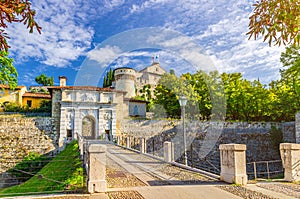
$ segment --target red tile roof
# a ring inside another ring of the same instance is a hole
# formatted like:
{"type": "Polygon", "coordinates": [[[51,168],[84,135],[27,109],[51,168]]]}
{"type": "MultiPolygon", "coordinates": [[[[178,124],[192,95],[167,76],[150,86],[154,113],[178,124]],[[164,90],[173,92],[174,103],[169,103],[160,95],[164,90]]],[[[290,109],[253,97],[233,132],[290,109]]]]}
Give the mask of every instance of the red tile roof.
{"type": "MultiPolygon", "coordinates": [[[[10,89],[9,85],[6,85],[0,84],[0,88],[9,89],[10,89]]],[[[14,89],[19,89],[26,88],[26,86],[18,86],[14,89]]]]}
{"type": "Polygon", "coordinates": [[[22,97],[27,97],[40,98],[44,98],[51,99],[51,95],[49,94],[43,93],[39,93],[25,92],[22,97]]]}
{"type": "Polygon", "coordinates": [[[63,89],[80,90],[98,91],[115,92],[124,92],[122,91],[118,91],[111,88],[105,88],[90,86],[51,86],[47,87],[49,91],[50,90],[58,89],[56,90],[63,89]]]}

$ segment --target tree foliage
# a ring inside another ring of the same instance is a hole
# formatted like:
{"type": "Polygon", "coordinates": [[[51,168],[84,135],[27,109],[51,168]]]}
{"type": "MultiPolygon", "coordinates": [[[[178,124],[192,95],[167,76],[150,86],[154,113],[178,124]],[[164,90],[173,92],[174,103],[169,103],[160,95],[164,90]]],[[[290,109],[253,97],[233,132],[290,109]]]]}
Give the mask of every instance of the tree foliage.
{"type": "Polygon", "coordinates": [[[104,77],[103,84],[103,88],[109,87],[112,86],[112,82],[114,81],[114,72],[110,67],[110,69],[107,73],[106,71],[106,75],[104,77]]]}
{"type": "Polygon", "coordinates": [[[41,32],[41,28],[37,23],[34,18],[36,13],[35,10],[31,9],[31,2],[28,0],[1,0],[0,3],[0,9],[1,13],[0,18],[0,50],[3,51],[8,51],[9,46],[6,40],[10,38],[9,37],[5,30],[8,26],[8,23],[12,23],[14,22],[18,23],[22,23],[28,27],[30,33],[31,33],[36,29],[40,34],[41,32]]]}
{"type": "MultiPolygon", "coordinates": [[[[154,106],[160,107],[157,111],[163,110],[167,117],[179,118],[180,114],[180,107],[178,101],[178,97],[181,92],[185,93],[189,100],[186,109],[187,116],[204,120],[212,119],[219,114],[218,110],[222,110],[221,104],[226,105],[226,120],[235,121],[294,121],[296,113],[300,106],[300,99],[296,89],[299,84],[299,76],[294,75],[298,73],[290,73],[290,68],[281,71],[281,79],[272,81],[268,86],[263,84],[258,80],[251,81],[244,79],[240,73],[233,73],[229,74],[225,73],[219,74],[216,72],[205,73],[202,71],[192,74],[187,73],[178,78],[174,75],[168,74],[164,75],[159,82],[159,85],[155,88],[154,106]],[[221,84],[215,83],[221,78],[224,85],[224,90],[220,89],[221,84]],[[225,94],[226,103],[222,100],[225,94]]],[[[284,53],[281,57],[287,57],[284,53]]],[[[296,62],[290,60],[294,65],[296,62]]],[[[297,71],[299,71],[299,67],[296,67],[297,71]]]]}
{"type": "Polygon", "coordinates": [[[13,59],[8,57],[8,53],[5,51],[0,51],[0,84],[9,85],[11,89],[13,89],[17,87],[18,81],[17,79],[18,75],[16,68],[13,65],[14,60],[13,59]]]}
{"type": "Polygon", "coordinates": [[[254,7],[253,12],[249,19],[249,33],[248,31],[249,38],[254,37],[254,39],[257,39],[259,35],[263,36],[264,41],[268,41],[270,47],[274,42],[274,45],[284,45],[289,44],[300,45],[300,0],[259,0],[253,5],[254,7]]]}
{"type": "Polygon", "coordinates": [[[47,75],[43,74],[40,75],[35,78],[35,80],[36,82],[41,85],[46,86],[53,86],[54,84],[54,78],[52,77],[48,77],[47,75]]]}

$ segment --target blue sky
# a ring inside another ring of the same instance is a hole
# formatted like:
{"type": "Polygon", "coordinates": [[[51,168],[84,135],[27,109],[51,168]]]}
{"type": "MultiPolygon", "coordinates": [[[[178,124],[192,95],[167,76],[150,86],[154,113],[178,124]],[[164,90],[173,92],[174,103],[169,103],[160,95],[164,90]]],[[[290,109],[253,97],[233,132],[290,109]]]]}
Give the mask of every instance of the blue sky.
{"type": "Polygon", "coordinates": [[[116,67],[121,66],[133,67],[139,69],[151,64],[153,55],[158,53],[161,66],[167,70],[174,68],[177,74],[184,72],[193,72],[203,66],[193,66],[193,60],[203,63],[200,59],[192,59],[193,55],[201,51],[205,59],[215,66],[210,69],[215,69],[221,72],[241,72],[246,79],[253,80],[258,78],[264,83],[268,83],[272,80],[279,78],[279,70],[282,66],[279,60],[281,51],[284,51],[284,47],[270,47],[261,41],[248,40],[245,34],[248,30],[248,18],[251,12],[254,0],[220,0],[216,1],[200,0],[147,0],[143,1],[119,0],[32,0],[32,5],[37,12],[36,20],[43,29],[41,36],[37,33],[29,34],[22,24],[13,24],[7,29],[10,36],[9,43],[11,47],[10,54],[15,60],[15,65],[19,73],[19,85],[36,85],[34,78],[43,73],[49,76],[54,76],[56,85],[58,81],[58,76],[63,75],[68,77],[68,84],[72,85],[79,79],[82,84],[98,84],[101,80],[102,73],[110,66],[116,67]],[[176,33],[177,38],[173,37],[167,41],[160,39],[155,41],[157,48],[148,45],[150,37],[160,37],[159,32],[152,36],[150,27],[163,32],[167,30],[168,34],[176,33]],[[185,48],[191,44],[198,46],[196,51],[185,48]],[[117,39],[121,39],[123,47],[113,44],[117,39]],[[130,53],[119,49],[129,46],[130,53]],[[176,44],[177,48],[168,48],[176,44]],[[147,38],[140,36],[146,34],[147,38]],[[144,40],[148,40],[142,45],[144,40]],[[127,32],[131,34],[122,34],[127,32]]]}

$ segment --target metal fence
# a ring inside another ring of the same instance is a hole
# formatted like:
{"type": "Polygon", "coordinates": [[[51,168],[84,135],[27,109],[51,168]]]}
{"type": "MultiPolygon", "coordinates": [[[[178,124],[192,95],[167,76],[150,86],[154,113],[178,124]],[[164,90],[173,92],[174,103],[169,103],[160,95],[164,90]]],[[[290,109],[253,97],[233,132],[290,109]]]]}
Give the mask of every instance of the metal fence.
{"type": "Polygon", "coordinates": [[[248,180],[249,179],[268,179],[279,178],[283,178],[284,172],[281,160],[274,160],[270,161],[260,161],[247,163],[246,167],[247,169],[248,180]]]}

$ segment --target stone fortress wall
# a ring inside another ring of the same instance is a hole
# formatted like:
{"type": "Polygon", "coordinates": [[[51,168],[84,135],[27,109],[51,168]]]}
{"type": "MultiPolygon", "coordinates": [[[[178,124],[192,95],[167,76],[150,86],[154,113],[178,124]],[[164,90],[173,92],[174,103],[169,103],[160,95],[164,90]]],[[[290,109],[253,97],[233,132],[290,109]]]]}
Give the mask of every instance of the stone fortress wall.
{"type": "Polygon", "coordinates": [[[4,179],[8,177],[7,170],[13,167],[31,152],[36,152],[40,154],[54,154],[58,152],[58,135],[52,118],[48,117],[35,117],[31,118],[15,117],[0,117],[0,188],[5,185],[4,179]]]}
{"type": "MultiPolygon", "coordinates": [[[[197,165],[199,159],[199,152],[205,150],[210,150],[209,154],[204,158],[209,161],[219,161],[219,144],[232,143],[243,144],[247,144],[247,162],[267,160],[280,160],[279,152],[272,146],[270,135],[271,126],[281,129],[283,134],[283,138],[285,142],[296,143],[298,138],[296,133],[295,126],[299,127],[299,117],[297,117],[296,122],[282,123],[249,123],[245,122],[233,123],[229,122],[221,123],[195,122],[188,122],[186,127],[188,147],[188,158],[194,157],[193,164],[197,165]],[[213,147],[210,145],[204,145],[205,142],[213,143],[213,147]],[[193,147],[193,153],[190,152],[190,148],[191,142],[193,147]],[[220,136],[216,133],[211,133],[220,130],[220,136]]],[[[22,160],[30,152],[37,152],[42,154],[51,153],[56,153],[59,149],[58,140],[59,142],[59,136],[56,129],[55,119],[48,117],[37,117],[27,118],[6,116],[8,117],[0,117],[0,173],[4,172],[8,169],[13,167],[17,162],[22,160]]],[[[182,159],[182,131],[182,126],[180,121],[172,120],[156,120],[123,120],[119,127],[120,132],[123,134],[123,144],[126,137],[130,136],[137,138],[131,140],[133,146],[138,147],[138,138],[146,138],[147,148],[147,152],[155,155],[162,156],[162,147],[164,141],[172,141],[175,145],[175,152],[179,160],[182,159]]],[[[1,181],[1,174],[0,175],[0,183],[1,181]]]]}
{"type": "MultiPolygon", "coordinates": [[[[261,161],[280,160],[279,150],[273,146],[270,134],[272,126],[276,127],[276,129],[280,129],[282,133],[284,142],[296,143],[295,122],[280,123],[246,122],[226,122],[222,123],[212,122],[192,122],[188,121],[186,124],[187,148],[187,153],[189,164],[201,168],[206,167],[216,171],[219,167],[220,160],[219,145],[231,143],[240,144],[246,144],[247,148],[246,155],[247,163],[261,161]]],[[[174,145],[174,153],[175,159],[179,162],[183,162],[183,129],[180,121],[153,121],[149,120],[143,121],[135,121],[131,120],[126,122],[122,129],[123,133],[121,140],[121,144],[125,145],[126,139],[127,137],[131,137],[131,146],[138,150],[139,148],[139,138],[146,138],[146,152],[158,156],[163,157],[163,143],[166,141],[171,141],[174,145]]],[[[282,169],[280,164],[282,163],[276,164],[274,170],[282,169]]]]}

